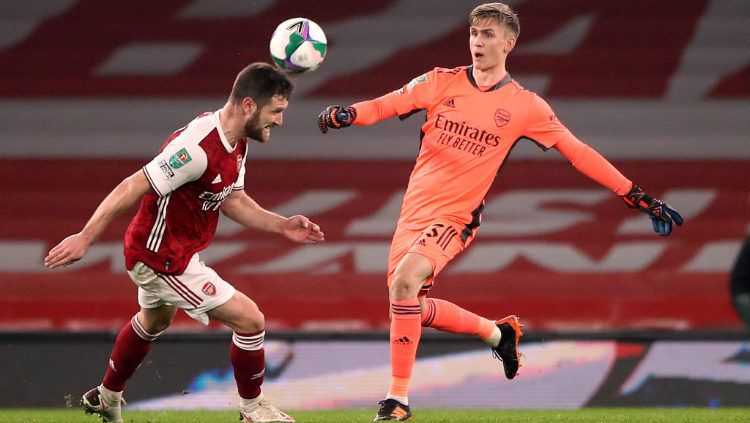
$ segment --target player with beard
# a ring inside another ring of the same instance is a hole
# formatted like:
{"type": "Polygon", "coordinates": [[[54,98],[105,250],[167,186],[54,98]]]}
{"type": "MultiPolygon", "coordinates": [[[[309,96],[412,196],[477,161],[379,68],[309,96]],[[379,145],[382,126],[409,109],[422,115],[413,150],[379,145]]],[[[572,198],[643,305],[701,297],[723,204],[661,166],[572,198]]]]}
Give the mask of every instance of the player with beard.
{"type": "Polygon", "coordinates": [[[266,63],[253,63],[238,74],[227,102],[219,111],[204,113],[169,137],[158,155],[141,169],[125,179],[103,200],[81,232],[67,237],[51,250],[44,260],[46,266],[52,268],[69,265],[82,258],[111,222],[141,199],[140,208],[128,227],[125,237],[125,256],[128,273],[137,286],[140,309],[122,329],[117,338],[102,383],[82,396],[81,403],[87,413],[98,413],[105,421],[122,422],[121,408],[123,388],[151,348],[151,344],[171,323],[178,309],[204,324],[215,318],[233,330],[230,357],[240,397],[240,420],[248,422],[293,422],[292,418],[274,407],[261,393],[264,371],[264,317],[256,304],[201,261],[197,254],[213,241],[220,211],[233,220],[249,228],[278,233],[295,242],[310,244],[324,242],[324,233],[304,216],[282,217],[259,206],[244,190],[244,170],[249,138],[263,143],[269,140],[271,128],[281,125],[293,86],[284,73],[266,63]]]}

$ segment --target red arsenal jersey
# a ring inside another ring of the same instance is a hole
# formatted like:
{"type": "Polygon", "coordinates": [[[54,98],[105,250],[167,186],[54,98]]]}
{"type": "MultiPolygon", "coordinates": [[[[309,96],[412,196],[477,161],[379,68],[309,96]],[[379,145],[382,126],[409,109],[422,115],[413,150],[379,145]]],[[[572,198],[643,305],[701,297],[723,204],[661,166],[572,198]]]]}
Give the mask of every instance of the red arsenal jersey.
{"type": "Polygon", "coordinates": [[[158,272],[168,274],[182,274],[193,254],[206,248],[213,239],[217,225],[221,203],[234,190],[244,190],[244,164],[247,154],[247,138],[241,138],[232,147],[224,136],[218,112],[202,114],[186,126],[174,132],[166,141],[158,155],[142,168],[154,191],[143,196],[138,213],[131,222],[125,236],[125,247],[126,267],[131,270],[136,262],[142,262],[158,272]]]}

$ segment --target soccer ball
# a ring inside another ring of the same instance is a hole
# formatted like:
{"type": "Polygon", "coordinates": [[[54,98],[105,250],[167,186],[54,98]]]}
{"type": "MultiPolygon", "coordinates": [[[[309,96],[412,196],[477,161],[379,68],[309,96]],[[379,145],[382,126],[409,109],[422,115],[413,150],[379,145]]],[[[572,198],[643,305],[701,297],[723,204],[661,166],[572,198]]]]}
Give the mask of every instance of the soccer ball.
{"type": "Polygon", "coordinates": [[[327,50],[327,39],[320,26],[308,18],[297,17],[285,21],[278,25],[270,40],[270,51],[272,59],[282,70],[292,73],[310,72],[316,69],[323,61],[327,50]]]}

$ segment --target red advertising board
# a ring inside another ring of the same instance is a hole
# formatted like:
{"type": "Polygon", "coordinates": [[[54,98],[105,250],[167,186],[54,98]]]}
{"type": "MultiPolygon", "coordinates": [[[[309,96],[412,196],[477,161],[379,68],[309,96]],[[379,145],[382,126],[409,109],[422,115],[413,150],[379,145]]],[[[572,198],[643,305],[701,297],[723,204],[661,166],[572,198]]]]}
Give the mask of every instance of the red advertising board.
{"type": "MultiPolygon", "coordinates": [[[[626,208],[618,198],[561,161],[510,161],[491,189],[477,239],[438,278],[430,295],[451,301],[491,318],[517,313],[529,328],[553,330],[739,328],[740,324],[732,310],[728,290],[727,273],[748,230],[749,163],[738,161],[626,161],[614,163],[624,174],[683,213],[686,223],[664,239],[653,233],[648,217],[626,208]]],[[[222,221],[214,244],[200,256],[225,278],[260,304],[270,329],[381,329],[387,327],[387,293],[384,276],[388,246],[412,163],[396,161],[248,161],[247,192],[262,205],[285,215],[305,214],[324,228],[327,240],[319,246],[302,246],[222,221]]],[[[81,229],[101,199],[123,178],[140,167],[142,161],[101,159],[68,161],[4,159],[0,162],[0,176],[12,183],[0,188],[5,201],[0,229],[0,329],[115,330],[137,310],[136,289],[123,270],[122,237],[130,215],[117,220],[80,263],[55,271],[43,267],[42,256],[60,239],[81,229]]],[[[181,315],[175,326],[198,330],[201,325],[181,315]]]]}

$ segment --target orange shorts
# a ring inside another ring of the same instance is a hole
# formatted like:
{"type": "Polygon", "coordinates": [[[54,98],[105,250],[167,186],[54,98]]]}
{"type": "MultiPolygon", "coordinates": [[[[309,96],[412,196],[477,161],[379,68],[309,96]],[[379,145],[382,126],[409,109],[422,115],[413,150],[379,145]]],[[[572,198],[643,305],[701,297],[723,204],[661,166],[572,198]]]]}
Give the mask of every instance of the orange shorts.
{"type": "Polygon", "coordinates": [[[444,220],[434,222],[422,230],[414,230],[401,227],[397,227],[393,237],[389,255],[387,279],[390,287],[396,268],[408,252],[424,256],[431,262],[433,270],[432,274],[422,287],[419,294],[420,298],[425,296],[434,283],[434,279],[453,258],[467,247],[473,239],[474,231],[459,223],[444,220]]]}

